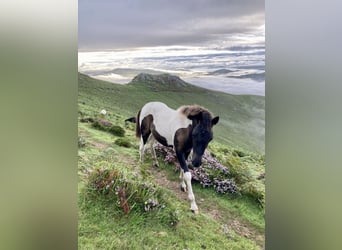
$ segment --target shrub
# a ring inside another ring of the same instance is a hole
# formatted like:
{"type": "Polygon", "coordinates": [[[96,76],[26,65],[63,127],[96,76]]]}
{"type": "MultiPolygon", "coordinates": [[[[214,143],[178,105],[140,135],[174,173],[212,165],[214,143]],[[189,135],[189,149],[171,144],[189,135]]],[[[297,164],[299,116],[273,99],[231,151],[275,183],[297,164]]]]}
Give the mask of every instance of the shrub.
{"type": "Polygon", "coordinates": [[[115,142],[116,145],[128,148],[130,148],[132,145],[128,139],[126,138],[118,138],[115,142]]]}
{"type": "Polygon", "coordinates": [[[123,212],[127,217],[132,211],[136,211],[140,213],[152,213],[156,212],[155,216],[163,222],[171,226],[175,226],[179,220],[177,211],[164,199],[162,190],[158,187],[150,182],[144,180],[137,174],[130,175],[117,170],[113,170],[106,168],[102,168],[94,170],[88,170],[88,198],[95,199],[98,197],[103,197],[108,204],[108,206],[123,212]]]}
{"type": "Polygon", "coordinates": [[[80,122],[87,123],[93,123],[94,121],[95,120],[91,117],[85,117],[87,118],[82,118],[81,117],[80,122]]]}
{"type": "Polygon", "coordinates": [[[240,150],[236,149],[233,151],[233,155],[235,155],[240,157],[244,157],[247,155],[245,153],[240,150]]]}
{"type": "Polygon", "coordinates": [[[246,165],[243,165],[238,156],[229,155],[229,156],[225,163],[226,163],[227,166],[229,166],[231,176],[238,179],[244,177],[240,175],[242,174],[241,173],[245,171],[245,169],[246,165]]]}
{"type": "MultiPolygon", "coordinates": [[[[255,159],[250,159],[246,163],[240,160],[239,156],[230,155],[226,162],[226,164],[230,166],[231,173],[234,179],[238,186],[240,192],[252,198],[263,207],[265,206],[265,186],[264,182],[265,178],[264,173],[259,173],[252,169],[251,165],[255,164],[255,159]]],[[[264,164],[263,158],[259,158],[260,165],[264,164]]]]}
{"type": "Polygon", "coordinates": [[[147,182],[140,182],[129,176],[127,176],[123,173],[117,170],[111,170],[106,168],[102,168],[91,172],[89,176],[89,185],[90,189],[94,191],[98,195],[102,195],[106,196],[110,200],[115,200],[117,205],[123,209],[126,215],[132,209],[137,209],[141,211],[148,211],[144,208],[149,200],[157,201],[157,205],[148,210],[151,210],[159,205],[158,199],[159,200],[161,194],[159,189],[151,183],[147,182]]]}
{"type": "Polygon", "coordinates": [[[255,200],[263,207],[265,207],[265,186],[259,181],[253,181],[251,182],[247,182],[242,185],[242,189],[245,194],[249,196],[255,200]]]}
{"type": "Polygon", "coordinates": [[[108,121],[102,119],[98,119],[92,123],[92,127],[96,129],[108,132],[116,136],[123,137],[125,134],[125,130],[121,127],[116,125],[112,125],[112,123],[108,121]]]}
{"type": "Polygon", "coordinates": [[[92,126],[97,129],[104,131],[107,131],[112,125],[112,123],[108,121],[102,119],[98,119],[92,123],[92,126]]]}
{"type": "Polygon", "coordinates": [[[108,127],[108,128],[112,126],[112,123],[106,120],[99,118],[101,119],[96,120],[104,127],[108,127]]]}
{"type": "Polygon", "coordinates": [[[98,121],[95,121],[92,123],[92,127],[98,129],[98,130],[107,131],[108,128],[104,126],[97,120],[98,121]]]}
{"type": "Polygon", "coordinates": [[[109,132],[116,136],[123,137],[125,135],[125,131],[122,127],[115,125],[114,125],[109,128],[109,132]]]}

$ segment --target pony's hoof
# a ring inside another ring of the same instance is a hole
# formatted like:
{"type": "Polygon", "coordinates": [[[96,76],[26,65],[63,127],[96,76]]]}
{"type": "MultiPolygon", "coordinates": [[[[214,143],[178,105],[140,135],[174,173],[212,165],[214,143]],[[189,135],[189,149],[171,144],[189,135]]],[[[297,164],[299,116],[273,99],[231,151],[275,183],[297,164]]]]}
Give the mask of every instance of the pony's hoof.
{"type": "Polygon", "coordinates": [[[186,187],[180,186],[181,191],[186,192],[186,187]]]}
{"type": "Polygon", "coordinates": [[[191,210],[193,213],[197,215],[198,213],[199,215],[199,213],[198,209],[194,210],[191,210]]]}
{"type": "Polygon", "coordinates": [[[154,167],[159,168],[159,164],[158,163],[154,163],[153,165],[154,167]]]}

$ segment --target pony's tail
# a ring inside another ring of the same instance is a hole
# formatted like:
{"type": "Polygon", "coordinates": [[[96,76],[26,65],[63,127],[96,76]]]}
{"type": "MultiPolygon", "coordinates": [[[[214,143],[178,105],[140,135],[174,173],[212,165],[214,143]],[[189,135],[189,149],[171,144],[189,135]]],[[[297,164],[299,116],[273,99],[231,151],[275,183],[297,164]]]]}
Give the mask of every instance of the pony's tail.
{"type": "Polygon", "coordinates": [[[136,117],[131,117],[125,120],[125,122],[131,122],[136,124],[136,137],[140,137],[141,135],[141,131],[139,119],[140,119],[140,114],[141,110],[140,109],[138,113],[137,113],[136,117]]]}
{"type": "Polygon", "coordinates": [[[140,120],[140,115],[141,111],[140,109],[138,113],[137,113],[135,121],[136,121],[136,137],[140,138],[141,136],[140,120]]]}
{"type": "Polygon", "coordinates": [[[136,123],[136,117],[131,117],[127,119],[124,121],[126,122],[136,123]]]}

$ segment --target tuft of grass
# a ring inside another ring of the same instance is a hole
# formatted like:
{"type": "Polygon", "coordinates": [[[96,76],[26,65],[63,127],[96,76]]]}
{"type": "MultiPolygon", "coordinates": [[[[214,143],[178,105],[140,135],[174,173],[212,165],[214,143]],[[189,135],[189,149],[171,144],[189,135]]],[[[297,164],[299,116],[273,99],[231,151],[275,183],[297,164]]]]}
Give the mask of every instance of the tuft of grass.
{"type": "Polygon", "coordinates": [[[108,132],[116,136],[120,137],[124,137],[125,135],[125,130],[121,127],[117,125],[112,125],[112,123],[108,121],[101,119],[99,119],[92,122],[92,127],[99,130],[108,132]]]}
{"type": "Polygon", "coordinates": [[[97,120],[93,122],[92,125],[93,128],[103,131],[107,131],[108,129],[109,128],[105,126],[97,120]]]}
{"type": "Polygon", "coordinates": [[[85,147],[86,145],[86,141],[84,137],[80,136],[78,136],[78,147],[81,148],[85,147]]]}
{"type": "Polygon", "coordinates": [[[115,142],[115,144],[119,146],[128,148],[132,147],[132,145],[130,141],[128,140],[130,139],[124,138],[118,138],[115,142]]]}
{"type": "Polygon", "coordinates": [[[122,127],[115,125],[112,126],[107,130],[111,133],[116,136],[122,137],[125,136],[125,131],[122,127]]]}

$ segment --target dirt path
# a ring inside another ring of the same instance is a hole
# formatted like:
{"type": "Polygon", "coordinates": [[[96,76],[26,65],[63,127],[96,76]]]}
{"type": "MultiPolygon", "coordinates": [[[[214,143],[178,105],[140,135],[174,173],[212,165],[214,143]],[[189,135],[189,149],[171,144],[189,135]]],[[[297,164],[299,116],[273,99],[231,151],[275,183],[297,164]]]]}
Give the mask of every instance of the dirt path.
{"type": "MultiPolygon", "coordinates": [[[[227,215],[224,216],[219,206],[212,204],[209,206],[205,206],[205,200],[201,197],[197,195],[196,202],[200,208],[200,212],[208,215],[212,218],[217,221],[222,225],[222,229],[224,233],[229,234],[230,230],[232,230],[237,234],[244,237],[254,241],[261,249],[265,249],[265,239],[264,235],[253,229],[237,217],[232,214],[229,214],[230,219],[226,219],[227,215]]],[[[167,178],[166,174],[159,170],[154,167],[150,167],[149,172],[154,176],[157,183],[159,185],[166,188],[174,193],[178,197],[185,202],[188,202],[187,193],[181,191],[180,187],[180,183],[177,181],[171,181],[167,178]]],[[[180,173],[175,173],[176,176],[180,173]]]]}

